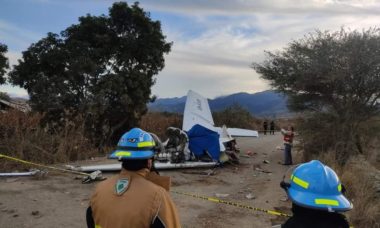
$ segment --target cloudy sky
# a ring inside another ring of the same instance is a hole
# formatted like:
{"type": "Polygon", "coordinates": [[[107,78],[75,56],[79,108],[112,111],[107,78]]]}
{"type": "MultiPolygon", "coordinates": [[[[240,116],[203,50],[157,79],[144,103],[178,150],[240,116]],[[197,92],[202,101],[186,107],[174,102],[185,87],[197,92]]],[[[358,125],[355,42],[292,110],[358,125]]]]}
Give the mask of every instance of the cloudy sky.
{"type": "MultiPolygon", "coordinates": [[[[237,92],[247,92],[252,93],[269,89],[268,83],[261,79],[250,67],[251,62],[260,62],[265,58],[264,50],[274,51],[280,50],[293,40],[301,38],[306,34],[316,29],[325,30],[339,30],[342,26],[353,29],[360,29],[379,26],[380,20],[380,1],[372,0],[193,0],[141,0],[140,4],[145,10],[150,12],[153,19],[161,21],[163,31],[169,41],[174,43],[172,50],[166,57],[166,65],[163,71],[157,75],[157,82],[153,89],[153,93],[159,97],[172,97],[185,95],[188,89],[192,89],[210,98],[237,92]]],[[[0,42],[8,45],[9,51],[7,55],[12,65],[17,63],[17,59],[21,57],[21,52],[29,47],[31,43],[36,42],[50,32],[58,33],[70,25],[78,22],[78,17],[89,13],[93,15],[106,14],[113,1],[106,0],[0,0],[0,42]]],[[[0,90],[15,95],[21,96],[26,95],[26,91],[9,86],[1,86],[0,90]]]]}

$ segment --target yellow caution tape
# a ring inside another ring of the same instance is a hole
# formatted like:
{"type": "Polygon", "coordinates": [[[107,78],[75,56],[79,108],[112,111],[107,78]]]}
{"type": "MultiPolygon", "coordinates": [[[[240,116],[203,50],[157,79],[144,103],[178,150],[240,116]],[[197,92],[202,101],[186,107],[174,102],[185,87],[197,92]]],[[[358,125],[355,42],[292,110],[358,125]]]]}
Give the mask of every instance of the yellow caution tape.
{"type": "Polygon", "coordinates": [[[17,158],[9,156],[2,154],[0,154],[0,158],[4,158],[10,160],[25,164],[34,166],[41,167],[45,168],[62,172],[71,173],[79,175],[87,176],[91,176],[92,175],[82,172],[81,172],[59,168],[51,166],[39,164],[32,162],[27,161],[17,158]]]}
{"type": "MultiPolygon", "coordinates": [[[[202,196],[190,193],[183,192],[177,191],[172,191],[174,190],[170,191],[176,194],[188,196],[204,200],[211,201],[211,202],[220,203],[233,206],[240,208],[243,208],[255,211],[263,212],[269,214],[277,216],[287,217],[291,217],[291,215],[276,211],[272,210],[268,210],[254,207],[247,205],[242,204],[234,202],[222,200],[217,198],[211,197],[202,196]]],[[[350,228],[354,228],[354,226],[350,226],[350,228]]]]}
{"type": "MultiPolygon", "coordinates": [[[[185,192],[175,191],[170,191],[176,194],[188,196],[199,199],[206,200],[211,202],[224,204],[234,206],[239,208],[243,208],[255,211],[263,212],[268,214],[285,217],[291,217],[291,215],[276,211],[258,208],[234,202],[222,200],[217,198],[212,197],[208,197],[185,192]]],[[[25,164],[41,167],[46,168],[53,170],[70,173],[87,176],[91,175],[87,173],[64,169],[51,166],[44,165],[32,162],[27,161],[17,158],[9,156],[2,154],[0,154],[0,158],[4,158],[10,160],[11,160],[25,164]]],[[[350,226],[350,228],[353,228],[353,226],[350,226]]]]}
{"type": "Polygon", "coordinates": [[[268,210],[254,207],[247,205],[242,204],[234,202],[222,200],[217,198],[211,197],[202,196],[190,193],[183,192],[177,191],[170,191],[176,194],[188,196],[195,198],[196,198],[209,201],[216,203],[219,203],[234,206],[239,208],[243,208],[255,211],[263,212],[269,214],[279,216],[287,217],[291,217],[291,215],[276,211],[272,210],[268,210]]]}

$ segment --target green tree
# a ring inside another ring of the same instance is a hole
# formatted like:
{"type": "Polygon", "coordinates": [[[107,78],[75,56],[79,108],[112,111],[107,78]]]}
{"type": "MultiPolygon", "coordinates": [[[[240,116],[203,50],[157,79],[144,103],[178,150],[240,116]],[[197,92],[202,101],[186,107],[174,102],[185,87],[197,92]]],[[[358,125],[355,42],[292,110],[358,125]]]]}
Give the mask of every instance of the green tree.
{"type": "Polygon", "coordinates": [[[5,79],[4,76],[9,66],[7,57],[5,57],[5,53],[7,52],[7,46],[3,44],[0,43],[0,84],[4,84],[5,83],[5,79]]]}
{"type": "Polygon", "coordinates": [[[352,148],[348,148],[348,145],[356,145],[356,149],[361,152],[360,136],[358,130],[362,122],[379,113],[378,101],[380,97],[380,29],[372,29],[360,31],[349,31],[343,28],[339,32],[317,31],[306,36],[302,39],[293,41],[282,51],[273,53],[267,51],[267,59],[262,63],[253,63],[253,68],[276,89],[288,95],[290,109],[298,111],[310,111],[317,114],[319,119],[322,113],[333,127],[329,129],[339,146],[339,152],[343,160],[348,158],[352,148]]]}
{"type": "Polygon", "coordinates": [[[219,112],[214,112],[213,115],[215,121],[215,125],[218,126],[226,125],[227,127],[246,128],[254,129],[255,128],[254,123],[254,119],[250,113],[250,112],[240,105],[236,103],[219,112]]]}
{"type": "Polygon", "coordinates": [[[146,103],[151,100],[151,87],[155,82],[154,76],[164,68],[164,54],[170,53],[171,43],[166,42],[161,30],[161,22],[151,20],[150,16],[136,3],[130,6],[124,2],[117,2],[109,10],[109,15],[94,16],[88,15],[79,18],[79,23],[66,28],[60,35],[50,33],[44,38],[29,47],[23,54],[23,58],[10,74],[10,80],[12,84],[21,86],[27,90],[30,96],[30,102],[34,111],[45,112],[49,122],[58,122],[70,116],[74,116],[80,113],[86,115],[88,132],[100,143],[107,143],[111,139],[117,139],[125,130],[136,125],[141,117],[147,110],[146,103]]]}
{"type": "Polygon", "coordinates": [[[1,92],[0,90],[0,98],[1,100],[10,101],[11,99],[11,97],[5,92],[1,92]]]}

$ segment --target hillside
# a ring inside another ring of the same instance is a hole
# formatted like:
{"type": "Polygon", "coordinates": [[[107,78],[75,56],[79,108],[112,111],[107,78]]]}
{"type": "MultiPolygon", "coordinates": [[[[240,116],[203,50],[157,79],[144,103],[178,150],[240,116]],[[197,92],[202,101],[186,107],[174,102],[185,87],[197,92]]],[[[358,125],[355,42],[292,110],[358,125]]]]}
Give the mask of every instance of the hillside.
{"type": "MultiPolygon", "coordinates": [[[[248,110],[252,115],[261,116],[270,116],[274,115],[279,116],[288,115],[289,111],[286,106],[287,98],[280,94],[273,91],[270,90],[252,94],[246,93],[238,93],[225,96],[218,97],[214,99],[209,99],[210,108],[214,112],[223,110],[228,107],[234,104],[238,104],[248,110]]],[[[150,103],[148,106],[150,111],[164,111],[168,112],[183,113],[184,108],[186,100],[186,96],[181,97],[171,98],[165,98],[157,99],[154,103],[150,103]]]]}

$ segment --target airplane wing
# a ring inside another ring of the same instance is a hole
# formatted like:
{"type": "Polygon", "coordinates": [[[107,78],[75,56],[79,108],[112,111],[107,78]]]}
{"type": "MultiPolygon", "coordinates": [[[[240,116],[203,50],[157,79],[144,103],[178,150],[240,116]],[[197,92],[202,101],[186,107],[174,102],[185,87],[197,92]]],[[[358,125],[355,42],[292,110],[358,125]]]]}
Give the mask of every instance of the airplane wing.
{"type": "MultiPolygon", "coordinates": [[[[193,162],[175,163],[171,163],[169,162],[163,163],[155,161],[154,165],[157,170],[177,169],[190,168],[209,168],[217,166],[217,162],[193,162]]],[[[121,170],[121,163],[119,162],[118,163],[104,164],[95,165],[83,166],[78,166],[66,165],[66,169],[84,172],[93,172],[98,170],[105,171],[117,171],[121,170]]]]}
{"type": "Polygon", "coordinates": [[[221,139],[222,137],[225,141],[229,141],[231,140],[233,136],[238,137],[259,137],[259,133],[257,131],[245,129],[237,128],[227,128],[226,125],[223,125],[223,127],[215,127],[216,132],[218,132],[220,136],[221,139]]]}
{"type": "Polygon", "coordinates": [[[220,141],[223,143],[228,142],[232,140],[233,140],[233,139],[229,133],[228,133],[226,125],[225,126],[224,124],[222,128],[216,127],[215,128],[215,129],[218,133],[220,136],[220,141]]]}
{"type": "Polygon", "coordinates": [[[227,128],[228,133],[232,136],[239,137],[259,137],[258,132],[253,130],[244,129],[236,128],[227,128]]]}

